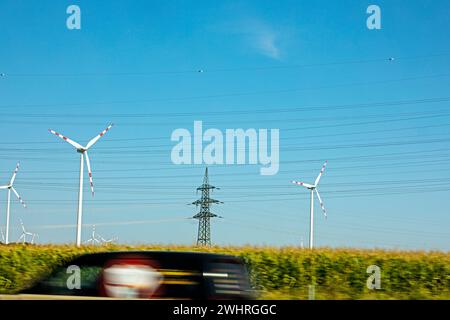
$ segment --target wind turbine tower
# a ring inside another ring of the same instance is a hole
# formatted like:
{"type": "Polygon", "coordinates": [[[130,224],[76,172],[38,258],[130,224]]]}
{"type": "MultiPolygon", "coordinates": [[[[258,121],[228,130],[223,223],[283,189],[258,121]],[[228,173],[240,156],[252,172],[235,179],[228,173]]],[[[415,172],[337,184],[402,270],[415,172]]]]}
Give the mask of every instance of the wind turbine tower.
{"type": "Polygon", "coordinates": [[[327,215],[323,202],[317,189],[319,182],[327,164],[327,160],[323,165],[320,172],[315,181],[314,184],[310,184],[302,182],[296,181],[290,181],[293,183],[304,187],[310,191],[310,225],[309,244],[309,248],[312,249],[313,248],[314,226],[314,193],[315,193],[319,201],[321,207],[324,214],[325,218],[327,218],[327,215]]]}
{"type": "Polygon", "coordinates": [[[27,231],[26,230],[24,226],[23,222],[20,218],[21,229],[22,227],[22,233],[18,240],[19,244],[22,240],[23,245],[24,244],[28,241],[26,241],[26,237],[29,236],[31,237],[31,244],[34,244],[35,238],[39,237],[38,234],[29,232],[27,231]]]}
{"type": "Polygon", "coordinates": [[[112,239],[107,240],[100,235],[96,232],[96,226],[94,225],[93,224],[92,229],[91,238],[90,238],[83,243],[88,244],[103,244],[114,243],[119,238],[115,237],[111,238],[112,239]]]}
{"type": "Polygon", "coordinates": [[[23,206],[26,209],[26,205],[17,191],[14,187],[14,183],[17,173],[19,169],[19,163],[17,163],[16,167],[13,173],[12,177],[7,185],[1,186],[0,185],[0,189],[6,189],[8,190],[7,195],[7,204],[6,217],[5,244],[9,244],[9,234],[10,214],[11,190],[15,194],[19,201],[23,206]]]}
{"type": "Polygon", "coordinates": [[[97,236],[96,234],[95,225],[93,225],[92,228],[91,238],[85,241],[85,244],[94,244],[96,243],[100,244],[101,243],[100,236],[97,236]]]}
{"type": "Polygon", "coordinates": [[[77,216],[76,246],[77,244],[78,248],[81,244],[81,237],[82,215],[83,193],[83,184],[84,162],[85,159],[86,163],[89,177],[92,196],[94,196],[94,191],[92,175],[91,167],[89,158],[88,154],[88,150],[108,131],[109,131],[113,124],[111,124],[104,130],[98,135],[89,141],[85,147],[76,142],[68,138],[53,130],[49,129],[50,133],[55,135],[72,145],[80,155],[80,164],[79,187],[78,207],[77,216]]]}

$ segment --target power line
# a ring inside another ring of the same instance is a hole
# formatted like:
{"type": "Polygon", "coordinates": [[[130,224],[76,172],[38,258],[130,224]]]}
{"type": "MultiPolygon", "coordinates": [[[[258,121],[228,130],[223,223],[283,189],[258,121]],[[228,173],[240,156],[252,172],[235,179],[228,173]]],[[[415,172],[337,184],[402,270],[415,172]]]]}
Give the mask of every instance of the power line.
{"type": "MultiPolygon", "coordinates": [[[[280,65],[270,66],[250,66],[246,67],[214,68],[203,68],[180,70],[163,70],[155,71],[155,70],[143,72],[108,72],[60,73],[3,73],[5,77],[113,77],[136,76],[172,75],[191,74],[208,73],[253,71],[276,70],[280,70],[298,68],[320,67],[341,65],[360,64],[383,62],[392,63],[392,57],[384,58],[362,59],[348,59],[337,61],[322,62],[318,63],[280,65]]],[[[445,56],[450,55],[447,51],[442,53],[412,56],[395,57],[395,61],[408,60],[419,60],[445,56]]]]}
{"type": "Polygon", "coordinates": [[[326,85],[313,87],[309,87],[290,89],[269,90],[259,91],[245,92],[227,93],[207,95],[178,97],[162,98],[157,98],[142,100],[136,100],[100,102],[80,103],[37,104],[19,105],[2,105],[0,108],[38,107],[36,108],[49,107],[67,107],[71,106],[76,107],[99,105],[125,104],[130,105],[130,104],[151,102],[172,101],[198,100],[205,99],[210,99],[232,97],[237,97],[257,95],[276,94],[291,93],[312,90],[318,90],[348,87],[374,85],[379,85],[399,82],[420,80],[423,79],[430,79],[441,78],[450,76],[450,74],[434,74],[430,75],[413,76],[394,79],[360,82],[345,83],[332,85],[326,85]]]}
{"type": "MultiPolygon", "coordinates": [[[[159,147],[171,147],[179,141],[170,141],[170,143],[163,144],[141,145],[137,145],[125,146],[121,145],[117,146],[99,147],[96,152],[101,153],[105,153],[105,151],[125,149],[128,150],[132,149],[136,149],[136,151],[140,151],[143,149],[150,148],[155,151],[160,151],[163,149],[153,149],[159,147]]],[[[35,148],[21,147],[0,147],[0,151],[4,151],[33,152],[44,152],[53,151],[57,148],[55,143],[52,148],[47,148],[39,147],[35,148]]],[[[280,141],[287,140],[291,140],[296,139],[297,143],[295,144],[283,144],[282,149],[299,145],[298,140],[307,138],[304,136],[299,137],[289,137],[289,139],[281,137],[280,141]]],[[[426,134],[404,135],[400,138],[415,138],[422,137],[420,138],[433,137],[436,135],[441,136],[441,134],[432,133],[430,134],[426,134]]],[[[369,140],[374,141],[379,140],[388,142],[391,137],[388,136],[384,137],[380,137],[372,138],[369,140]]],[[[202,140],[200,144],[197,144],[194,142],[190,144],[194,147],[197,146],[201,146],[208,143],[202,140]]],[[[367,138],[361,138],[363,139],[351,140],[347,142],[353,143],[367,140],[367,138]]],[[[301,144],[303,146],[316,145],[316,142],[306,143],[302,141],[301,144]]],[[[239,148],[236,147],[235,150],[247,150],[247,141],[246,146],[239,148]]],[[[223,137],[223,143],[227,142],[227,138],[223,137]]],[[[450,126],[450,124],[446,124],[445,126],[450,126]]],[[[233,143],[237,144],[236,142],[232,140],[233,143]]],[[[399,137],[396,134],[395,138],[399,137]]]]}
{"type": "MultiPolygon", "coordinates": [[[[280,106],[269,108],[261,108],[259,107],[254,110],[248,108],[235,110],[236,108],[224,111],[220,111],[200,110],[196,112],[158,113],[130,113],[108,114],[109,117],[134,118],[139,118],[152,117],[150,118],[161,117],[167,118],[174,117],[189,117],[201,115],[204,116],[231,116],[251,114],[251,115],[258,114],[285,113],[318,111],[331,110],[350,110],[364,108],[401,106],[430,103],[440,103],[450,101],[450,97],[436,97],[432,98],[414,99],[376,102],[366,103],[347,104],[325,105],[309,105],[298,107],[286,107],[280,106]]],[[[70,118],[85,118],[85,114],[52,113],[54,114],[44,113],[25,113],[0,113],[2,116],[23,117],[34,117],[57,118],[61,117],[70,118]]],[[[90,114],[88,118],[105,118],[105,113],[100,114],[90,114]]]]}
{"type": "MultiPolygon", "coordinates": [[[[147,224],[151,224],[171,222],[181,221],[185,221],[188,219],[185,217],[177,217],[179,218],[163,219],[141,220],[114,221],[112,222],[99,222],[87,224],[82,225],[83,228],[95,226],[119,226],[128,225],[147,224]]],[[[55,229],[72,228],[76,228],[76,224],[65,224],[61,225],[37,225],[31,227],[34,229],[55,229]]]]}
{"type": "MultiPolygon", "coordinates": [[[[403,193],[408,194],[411,190],[419,192],[442,190],[444,191],[450,188],[450,183],[449,179],[443,179],[432,182],[425,183],[421,181],[416,184],[409,183],[405,185],[401,185],[402,181],[398,181],[397,185],[389,186],[389,191],[403,191],[403,193]]],[[[341,194],[345,195],[350,192],[355,197],[359,194],[364,195],[371,193],[378,195],[380,190],[382,191],[386,190],[387,186],[386,184],[374,184],[369,188],[361,188],[357,185],[341,183],[342,186],[350,186],[350,188],[341,188],[338,190],[321,192],[324,194],[330,195],[342,198],[341,194]]],[[[281,196],[293,196],[298,197],[299,193],[294,191],[290,192],[248,192],[246,193],[241,191],[236,194],[228,194],[228,201],[231,201],[235,199],[247,198],[251,197],[257,199],[276,200],[281,196]]],[[[97,203],[103,202],[112,203],[144,203],[149,200],[152,201],[167,201],[180,203],[185,203],[189,198],[188,196],[176,197],[172,195],[170,196],[166,193],[164,197],[154,194],[158,199],[146,199],[142,198],[136,199],[119,199],[115,198],[105,199],[96,199],[97,203]]],[[[54,200],[48,199],[27,199],[28,202],[50,202],[66,202],[70,203],[77,200],[72,199],[58,199],[54,200]]],[[[137,194],[134,192],[125,192],[122,194],[137,194]]],[[[126,188],[121,188],[121,190],[128,190],[126,188]]],[[[300,197],[303,199],[307,199],[307,197],[300,197]]],[[[383,194],[391,194],[390,192],[383,194]]]]}
{"type": "MultiPolygon", "coordinates": [[[[380,153],[370,154],[335,157],[328,157],[328,161],[338,162],[343,161],[348,162],[353,160],[358,162],[375,160],[378,161],[383,160],[383,158],[387,158],[390,160],[395,160],[399,159],[404,160],[406,155],[408,160],[412,160],[411,156],[417,155],[420,159],[429,158],[434,158],[438,156],[447,156],[450,149],[446,148],[441,148],[437,149],[421,150],[402,152],[380,153]],[[440,154],[433,154],[438,153],[440,154]]],[[[175,166],[171,164],[164,166],[159,166],[162,164],[166,164],[166,162],[155,163],[159,165],[157,168],[140,167],[136,168],[120,168],[121,172],[133,171],[133,172],[137,171],[142,172],[142,171],[181,170],[185,171],[191,169],[197,169],[199,165],[183,165],[175,166]]],[[[80,171],[74,170],[29,170],[22,168],[28,173],[69,173],[74,172],[78,173],[80,171]]],[[[321,162],[323,158],[306,158],[308,159],[282,161],[282,164],[294,164],[316,162],[321,162]]],[[[96,169],[95,172],[117,172],[117,169],[96,169]]],[[[230,165],[221,165],[215,164],[214,167],[225,167],[230,165]]],[[[242,167],[248,165],[240,165],[242,167]]]]}

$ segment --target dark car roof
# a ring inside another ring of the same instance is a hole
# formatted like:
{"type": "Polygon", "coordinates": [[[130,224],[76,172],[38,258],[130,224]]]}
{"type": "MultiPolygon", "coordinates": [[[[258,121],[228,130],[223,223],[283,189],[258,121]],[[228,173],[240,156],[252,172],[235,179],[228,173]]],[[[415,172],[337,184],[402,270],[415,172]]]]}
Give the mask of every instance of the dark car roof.
{"type": "Polygon", "coordinates": [[[186,259],[199,261],[216,260],[232,260],[236,262],[241,262],[242,258],[231,255],[203,252],[175,251],[154,251],[150,250],[140,251],[134,250],[132,251],[112,251],[104,252],[88,253],[77,257],[72,261],[81,261],[95,259],[108,259],[113,258],[117,256],[129,255],[133,255],[146,256],[154,258],[165,259],[165,258],[172,259],[186,259]]]}

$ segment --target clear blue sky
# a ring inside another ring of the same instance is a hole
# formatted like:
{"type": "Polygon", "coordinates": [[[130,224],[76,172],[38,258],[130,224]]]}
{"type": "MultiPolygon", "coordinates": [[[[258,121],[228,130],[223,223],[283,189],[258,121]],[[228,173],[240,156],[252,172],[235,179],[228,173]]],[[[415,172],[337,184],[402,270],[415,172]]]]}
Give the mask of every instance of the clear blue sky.
{"type": "MultiPolygon", "coordinates": [[[[40,234],[40,242],[74,242],[75,230],[79,157],[70,146],[48,133],[47,128],[52,128],[83,144],[112,122],[116,125],[90,152],[96,190],[95,198],[90,197],[87,179],[85,189],[83,240],[89,237],[91,223],[105,239],[116,235],[122,243],[168,243],[191,244],[196,240],[197,221],[184,219],[197,213],[195,207],[186,205],[198,198],[194,189],[201,184],[204,166],[176,166],[170,161],[171,132],[179,127],[192,130],[193,120],[202,120],[205,128],[280,128],[280,172],[274,176],[259,176],[259,166],[210,166],[211,183],[222,188],[212,195],[225,203],[212,209],[225,218],[212,223],[212,242],[219,244],[299,245],[302,238],[307,245],[309,225],[309,199],[305,190],[289,183],[293,179],[313,182],[324,160],[330,160],[319,188],[328,212],[328,220],[324,219],[316,202],[315,242],[320,246],[370,247],[448,250],[450,241],[450,149],[450,42],[450,4],[446,1],[245,1],[5,1],[0,2],[0,74],[0,123],[0,180],[7,182],[17,161],[22,164],[15,186],[29,206],[24,210],[14,198],[11,209],[12,241],[20,237],[19,218],[23,220],[29,230],[40,234]],[[65,9],[73,3],[81,7],[81,30],[67,30],[65,9]],[[382,30],[367,30],[366,9],[372,3],[381,7],[382,30]]],[[[0,226],[5,224],[6,195],[4,191],[0,196],[0,226]]]]}

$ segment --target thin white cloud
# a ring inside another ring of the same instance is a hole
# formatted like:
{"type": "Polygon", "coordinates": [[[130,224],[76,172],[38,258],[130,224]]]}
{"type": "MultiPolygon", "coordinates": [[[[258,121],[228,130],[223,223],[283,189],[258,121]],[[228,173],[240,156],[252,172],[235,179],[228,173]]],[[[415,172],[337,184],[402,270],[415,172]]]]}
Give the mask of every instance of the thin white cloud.
{"type": "Polygon", "coordinates": [[[280,55],[280,50],[277,46],[277,37],[276,33],[271,30],[266,29],[265,31],[261,29],[255,36],[253,45],[258,49],[260,53],[271,58],[275,59],[279,59],[280,55]]]}
{"type": "Polygon", "coordinates": [[[249,42],[249,44],[261,54],[274,59],[279,59],[280,57],[281,51],[278,45],[279,36],[272,26],[265,22],[261,20],[255,19],[247,19],[241,22],[241,30],[247,35],[247,39],[249,42]]]}
{"type": "Polygon", "coordinates": [[[282,51],[280,47],[280,34],[273,26],[261,19],[253,18],[243,18],[236,21],[226,23],[222,28],[225,32],[243,37],[244,45],[250,47],[253,51],[270,58],[279,60],[282,55],[282,51]]]}

